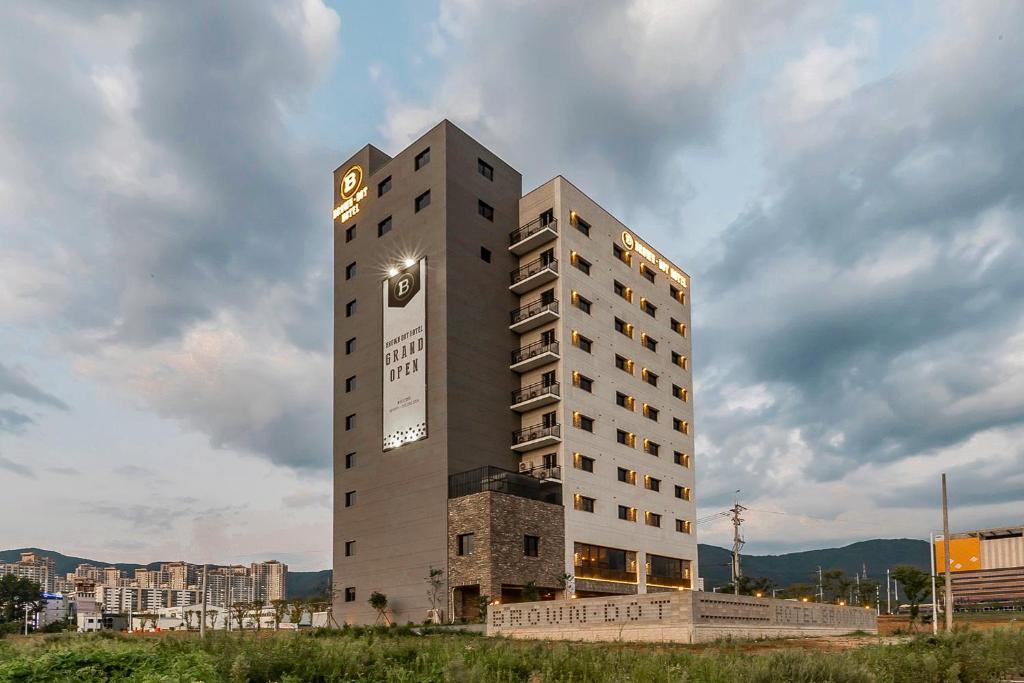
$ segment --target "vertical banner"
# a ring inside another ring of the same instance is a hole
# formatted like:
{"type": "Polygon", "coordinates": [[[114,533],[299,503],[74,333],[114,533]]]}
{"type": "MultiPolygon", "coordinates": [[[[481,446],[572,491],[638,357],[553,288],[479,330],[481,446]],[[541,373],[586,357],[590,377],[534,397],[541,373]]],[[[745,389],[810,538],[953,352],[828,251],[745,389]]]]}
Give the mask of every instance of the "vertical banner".
{"type": "Polygon", "coordinates": [[[383,282],[383,450],[387,451],[427,437],[426,392],[426,259],[424,258],[383,282]]]}

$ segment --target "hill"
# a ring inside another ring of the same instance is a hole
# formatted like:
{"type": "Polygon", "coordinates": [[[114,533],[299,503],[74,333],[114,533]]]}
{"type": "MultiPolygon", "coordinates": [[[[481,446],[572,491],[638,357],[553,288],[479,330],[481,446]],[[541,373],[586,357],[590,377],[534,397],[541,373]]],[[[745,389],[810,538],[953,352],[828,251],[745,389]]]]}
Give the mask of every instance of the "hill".
{"type": "MultiPolygon", "coordinates": [[[[56,551],[37,548],[20,548],[8,550],[0,550],[0,562],[11,562],[19,560],[21,552],[34,552],[54,559],[57,573],[60,577],[75,571],[79,564],[90,564],[102,567],[114,566],[130,574],[137,568],[157,569],[162,562],[152,562],[147,564],[125,563],[113,563],[86,558],[65,555],[56,551]]],[[[329,592],[331,571],[327,570],[305,572],[299,571],[287,571],[288,598],[302,598],[321,597],[329,592]]]]}

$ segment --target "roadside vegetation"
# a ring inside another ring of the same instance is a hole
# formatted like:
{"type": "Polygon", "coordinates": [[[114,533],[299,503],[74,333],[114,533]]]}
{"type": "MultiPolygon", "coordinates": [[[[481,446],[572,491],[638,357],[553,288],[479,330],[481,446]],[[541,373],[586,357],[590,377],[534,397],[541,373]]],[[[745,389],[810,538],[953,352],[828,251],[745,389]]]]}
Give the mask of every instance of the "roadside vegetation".
{"type": "Polygon", "coordinates": [[[64,634],[0,640],[0,681],[103,681],[180,682],[417,681],[477,681],[580,682],[625,681],[749,682],[922,683],[956,681],[967,683],[998,681],[1024,673],[1024,629],[961,632],[935,638],[922,636],[896,645],[870,644],[846,651],[772,650],[751,652],[743,643],[722,643],[706,649],[672,645],[590,644],[518,641],[449,634],[419,635],[406,626],[272,634],[213,634],[204,641],[193,634],[167,634],[160,636],[131,636],[110,634],[64,634]]]}

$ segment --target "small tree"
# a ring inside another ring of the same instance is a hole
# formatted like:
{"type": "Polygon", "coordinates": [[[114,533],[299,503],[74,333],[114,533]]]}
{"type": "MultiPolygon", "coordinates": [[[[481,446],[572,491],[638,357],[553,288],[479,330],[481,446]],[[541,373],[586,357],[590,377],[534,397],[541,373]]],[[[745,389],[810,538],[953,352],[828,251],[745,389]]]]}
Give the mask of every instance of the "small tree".
{"type": "Polygon", "coordinates": [[[261,621],[264,605],[263,600],[257,599],[249,603],[249,609],[251,613],[251,617],[255,622],[255,627],[258,632],[261,627],[261,621]]]}
{"type": "Polygon", "coordinates": [[[563,599],[570,596],[566,595],[569,591],[569,586],[574,583],[574,575],[564,572],[556,578],[557,582],[560,590],[561,590],[563,599]]]}
{"type": "Polygon", "coordinates": [[[192,630],[192,624],[195,614],[195,613],[191,611],[186,608],[183,608],[183,619],[187,630],[192,630]]]}
{"type": "Polygon", "coordinates": [[[212,629],[216,627],[217,618],[219,614],[219,611],[214,609],[208,609],[207,614],[207,619],[209,623],[209,627],[212,629]]]}
{"type": "Polygon", "coordinates": [[[539,592],[535,581],[531,580],[525,584],[522,590],[522,597],[524,602],[531,602],[538,601],[540,597],[539,592]]]}
{"type": "Polygon", "coordinates": [[[306,604],[303,600],[297,599],[291,603],[289,610],[289,616],[290,622],[294,624],[298,627],[306,610],[306,604]]]}
{"type": "MultiPolygon", "coordinates": [[[[918,617],[920,603],[928,592],[931,577],[928,573],[913,566],[907,565],[899,565],[890,573],[894,579],[899,582],[903,589],[910,607],[910,616],[909,623],[911,627],[918,617]]],[[[946,609],[951,609],[951,605],[945,605],[946,609]]]]}
{"type": "Polygon", "coordinates": [[[280,599],[271,600],[271,604],[273,611],[275,630],[279,629],[281,623],[284,619],[288,611],[288,604],[286,600],[280,599]]]}
{"type": "Polygon", "coordinates": [[[436,622],[440,621],[439,608],[441,591],[443,583],[443,570],[430,566],[428,570],[428,576],[424,578],[427,583],[427,597],[431,604],[430,617],[436,622]]]}
{"type": "Polygon", "coordinates": [[[375,623],[379,624],[383,622],[386,625],[390,625],[391,621],[387,614],[388,604],[388,599],[386,595],[377,591],[373,591],[368,600],[369,605],[377,611],[378,615],[375,623]]]}
{"type": "Polygon", "coordinates": [[[487,614],[490,602],[490,596],[486,595],[481,595],[477,597],[476,602],[481,622],[486,622],[487,614]]]}
{"type": "Polygon", "coordinates": [[[249,611],[249,603],[239,601],[232,604],[230,608],[231,617],[236,623],[238,630],[243,630],[244,626],[244,621],[249,611]]]}

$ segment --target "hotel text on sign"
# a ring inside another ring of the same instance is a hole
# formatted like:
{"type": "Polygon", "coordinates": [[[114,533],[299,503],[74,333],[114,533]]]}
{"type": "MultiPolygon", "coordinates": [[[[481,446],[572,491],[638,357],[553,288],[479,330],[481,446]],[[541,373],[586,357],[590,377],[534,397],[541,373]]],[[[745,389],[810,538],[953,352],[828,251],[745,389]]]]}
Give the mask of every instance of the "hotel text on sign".
{"type": "Polygon", "coordinates": [[[355,165],[348,169],[342,178],[339,194],[342,201],[333,211],[334,220],[340,219],[344,223],[359,212],[360,202],[368,195],[368,189],[363,183],[363,172],[361,166],[355,165]]]}
{"type": "Polygon", "coordinates": [[[683,287],[687,287],[687,277],[655,252],[643,242],[636,238],[631,232],[624,230],[621,236],[621,240],[624,247],[629,250],[637,253],[643,258],[655,266],[659,270],[667,275],[673,280],[683,287]]]}

